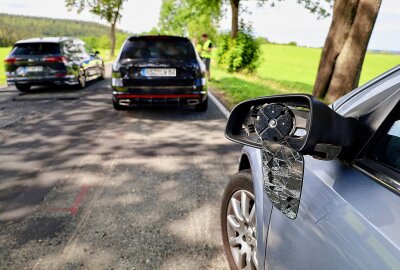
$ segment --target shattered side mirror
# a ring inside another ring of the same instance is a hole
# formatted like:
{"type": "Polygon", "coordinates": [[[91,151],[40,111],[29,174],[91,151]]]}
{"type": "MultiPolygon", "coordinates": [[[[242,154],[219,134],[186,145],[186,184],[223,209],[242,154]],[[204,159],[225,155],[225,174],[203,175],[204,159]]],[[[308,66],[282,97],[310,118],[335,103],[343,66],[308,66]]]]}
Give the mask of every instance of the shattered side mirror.
{"type": "Polygon", "coordinates": [[[338,157],[343,148],[351,145],[356,123],[355,119],[342,117],[326,105],[309,95],[280,95],[253,99],[238,104],[232,111],[228,121],[225,134],[227,138],[235,142],[261,149],[265,191],[274,206],[291,219],[295,219],[299,208],[304,172],[304,155],[311,155],[317,158],[329,160],[338,157]]]}

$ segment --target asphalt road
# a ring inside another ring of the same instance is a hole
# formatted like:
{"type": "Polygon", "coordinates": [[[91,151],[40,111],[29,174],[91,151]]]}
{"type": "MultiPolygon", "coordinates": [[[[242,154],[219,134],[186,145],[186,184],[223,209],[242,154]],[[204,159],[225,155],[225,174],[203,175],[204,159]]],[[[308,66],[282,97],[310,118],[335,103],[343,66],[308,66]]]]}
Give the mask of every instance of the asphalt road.
{"type": "Polygon", "coordinates": [[[112,110],[109,80],[91,83],[85,90],[74,90],[66,88],[43,88],[28,94],[20,94],[13,88],[0,89],[0,269],[228,269],[222,246],[220,233],[219,210],[222,193],[230,175],[236,172],[240,148],[226,140],[223,134],[226,120],[212,102],[207,113],[199,113],[187,108],[143,108],[119,112],[112,110]]]}

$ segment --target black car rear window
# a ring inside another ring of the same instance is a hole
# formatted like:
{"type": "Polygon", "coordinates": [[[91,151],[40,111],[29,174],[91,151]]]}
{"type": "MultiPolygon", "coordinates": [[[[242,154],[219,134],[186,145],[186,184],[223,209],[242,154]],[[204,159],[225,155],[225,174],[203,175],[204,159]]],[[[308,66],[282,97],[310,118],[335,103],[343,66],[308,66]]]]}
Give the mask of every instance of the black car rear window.
{"type": "Polygon", "coordinates": [[[59,44],[55,43],[25,43],[21,44],[17,44],[13,49],[11,53],[11,55],[54,55],[59,54],[61,53],[59,44]]]}
{"type": "Polygon", "coordinates": [[[186,59],[195,58],[195,52],[193,47],[190,41],[185,39],[163,38],[137,38],[127,41],[125,46],[121,55],[121,59],[148,59],[152,58],[159,59],[159,58],[164,59],[172,58],[179,59],[186,59]]]}

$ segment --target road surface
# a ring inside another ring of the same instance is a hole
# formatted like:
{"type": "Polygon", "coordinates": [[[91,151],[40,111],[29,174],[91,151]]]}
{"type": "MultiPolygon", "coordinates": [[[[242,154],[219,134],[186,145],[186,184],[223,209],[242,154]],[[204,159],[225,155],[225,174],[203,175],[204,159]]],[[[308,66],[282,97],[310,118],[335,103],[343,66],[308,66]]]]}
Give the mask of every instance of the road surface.
{"type": "Polygon", "coordinates": [[[223,133],[226,120],[213,103],[205,114],[186,108],[141,108],[130,111],[114,111],[111,104],[109,80],[91,83],[85,90],[74,90],[66,88],[43,88],[28,94],[21,94],[13,88],[0,89],[0,269],[228,269],[222,246],[220,232],[219,211],[221,196],[229,177],[236,171],[240,148],[226,140],[223,133]]]}

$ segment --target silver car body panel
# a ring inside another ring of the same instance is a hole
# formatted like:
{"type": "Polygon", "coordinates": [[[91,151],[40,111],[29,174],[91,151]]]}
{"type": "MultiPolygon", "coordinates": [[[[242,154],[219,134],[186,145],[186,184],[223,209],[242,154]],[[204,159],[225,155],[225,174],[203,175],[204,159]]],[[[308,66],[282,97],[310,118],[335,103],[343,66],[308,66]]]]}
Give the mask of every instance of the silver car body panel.
{"type": "Polygon", "coordinates": [[[270,222],[265,265],[267,269],[400,269],[400,200],[399,196],[360,172],[344,165],[339,161],[322,161],[307,157],[302,198],[297,220],[290,220],[273,208],[270,222]]]}
{"type": "MultiPolygon", "coordinates": [[[[400,269],[400,196],[369,176],[354,167],[349,166],[338,160],[326,161],[318,160],[309,156],[305,156],[305,169],[303,189],[298,215],[295,220],[289,219],[272,206],[264,190],[260,150],[245,145],[242,152],[248,158],[252,171],[256,203],[257,223],[257,246],[259,262],[259,270],[266,269],[400,269]]],[[[345,102],[338,102],[332,106],[341,114],[345,114],[351,111],[357,112],[357,100],[363,98],[363,91],[375,86],[375,94],[385,95],[386,84],[390,83],[394,87],[391,91],[398,93],[397,88],[400,76],[400,65],[361,87],[354,93],[345,97],[345,102]]],[[[370,99],[365,101],[374,104],[375,100],[370,99]]]]}

